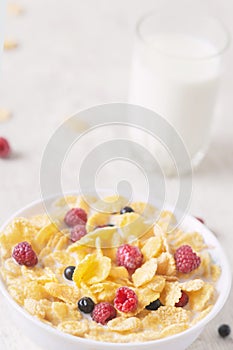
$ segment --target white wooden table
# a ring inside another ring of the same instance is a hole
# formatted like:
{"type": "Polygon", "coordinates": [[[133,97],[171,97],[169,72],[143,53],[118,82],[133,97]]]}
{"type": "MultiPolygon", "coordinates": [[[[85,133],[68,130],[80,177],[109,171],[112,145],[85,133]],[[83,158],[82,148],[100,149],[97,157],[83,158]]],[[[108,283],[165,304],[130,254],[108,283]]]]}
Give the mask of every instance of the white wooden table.
{"type": "MultiPolygon", "coordinates": [[[[83,108],[106,102],[127,102],[127,94],[129,75],[130,57],[134,24],[137,17],[162,3],[162,1],[146,0],[134,0],[122,1],[104,0],[100,1],[90,0],[81,1],[49,0],[17,0],[25,9],[25,13],[19,17],[8,16],[6,32],[6,37],[16,39],[19,44],[18,49],[4,53],[0,86],[0,107],[9,108],[12,112],[12,119],[5,123],[0,123],[0,134],[10,139],[14,150],[14,158],[0,163],[0,225],[15,211],[38,197],[40,193],[39,174],[41,157],[45,146],[54,130],[65,117],[83,108]]],[[[232,92],[233,84],[233,72],[231,64],[233,52],[231,48],[226,59],[226,73],[223,80],[222,92],[218,109],[214,136],[208,155],[193,177],[194,185],[190,213],[204,218],[209,226],[214,229],[227,252],[233,267],[232,242],[233,156],[233,120],[232,116],[233,106],[232,92]]],[[[229,350],[233,348],[232,336],[224,340],[218,338],[217,329],[222,322],[230,324],[233,331],[233,292],[221,313],[206,329],[197,341],[191,346],[189,350],[229,350]]],[[[33,350],[40,350],[10,322],[4,300],[0,296],[0,350],[22,350],[26,348],[33,350]]],[[[233,24],[231,20],[233,5],[230,0],[209,0],[201,3],[224,20],[233,33],[233,24]]],[[[71,168],[66,180],[68,184],[73,175],[71,168]]],[[[177,180],[170,180],[171,191],[177,180]]]]}

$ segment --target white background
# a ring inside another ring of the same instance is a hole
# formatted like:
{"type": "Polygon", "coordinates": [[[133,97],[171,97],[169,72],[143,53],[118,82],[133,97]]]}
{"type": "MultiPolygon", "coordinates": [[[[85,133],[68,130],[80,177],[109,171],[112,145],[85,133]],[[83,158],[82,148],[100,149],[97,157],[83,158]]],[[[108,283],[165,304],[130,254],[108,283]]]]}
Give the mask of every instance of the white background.
{"type": "MultiPolygon", "coordinates": [[[[182,11],[184,1],[126,0],[32,0],[17,0],[25,9],[25,13],[20,17],[7,16],[6,37],[16,39],[19,44],[19,49],[4,53],[0,83],[0,106],[12,111],[12,119],[5,123],[0,123],[0,135],[8,138],[14,150],[13,158],[0,162],[0,225],[10,214],[40,196],[39,176],[40,162],[44,149],[55,128],[68,116],[84,108],[107,102],[127,102],[131,54],[135,22],[144,13],[156,8],[175,6],[182,11]]],[[[233,176],[233,100],[232,96],[233,82],[233,44],[228,51],[225,60],[226,69],[222,83],[221,94],[216,112],[215,130],[209,151],[205,159],[194,175],[194,185],[190,213],[204,218],[209,226],[214,230],[224,246],[233,264],[232,246],[233,176]]],[[[222,341],[217,334],[217,326],[223,322],[231,324],[233,330],[233,294],[223,311],[206,329],[197,341],[191,346],[189,350],[216,349],[232,349],[233,343],[232,337],[222,341]]],[[[10,323],[3,301],[0,298],[0,350],[21,350],[27,347],[33,350],[40,350],[10,323]]],[[[233,2],[229,0],[190,1],[186,0],[185,4],[191,9],[216,15],[224,21],[233,36],[233,2]]],[[[177,187],[176,179],[170,179],[169,188],[177,187]]],[[[66,174],[68,181],[71,174],[66,174]]]]}

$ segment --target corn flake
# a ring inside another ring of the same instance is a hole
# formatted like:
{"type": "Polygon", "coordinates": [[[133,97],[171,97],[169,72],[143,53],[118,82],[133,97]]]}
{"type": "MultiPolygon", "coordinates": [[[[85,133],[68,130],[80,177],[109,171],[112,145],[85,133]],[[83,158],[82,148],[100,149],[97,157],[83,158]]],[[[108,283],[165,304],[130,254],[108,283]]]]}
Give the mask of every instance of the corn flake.
{"type": "Polygon", "coordinates": [[[46,319],[53,324],[56,325],[65,321],[76,321],[81,319],[81,315],[76,306],[74,307],[69,304],[67,304],[63,302],[58,301],[60,302],[55,301],[57,302],[52,302],[51,307],[46,310],[46,319]]]}
{"type": "Polygon", "coordinates": [[[170,253],[164,252],[157,258],[158,267],[157,268],[157,274],[163,275],[167,275],[167,276],[176,274],[176,268],[175,261],[173,257],[170,253]]]}
{"type": "Polygon", "coordinates": [[[187,323],[181,323],[177,324],[173,324],[168,326],[162,330],[160,334],[162,338],[169,336],[171,336],[175,334],[177,334],[184,331],[189,328],[189,324],[187,323]]]}
{"type": "Polygon", "coordinates": [[[162,238],[160,236],[156,236],[148,239],[142,249],[142,253],[145,260],[148,260],[154,257],[158,257],[162,252],[163,246],[162,242],[162,238]]]}
{"type": "Polygon", "coordinates": [[[196,291],[200,289],[204,286],[204,281],[200,279],[193,279],[195,280],[191,280],[187,282],[181,283],[180,284],[181,289],[184,291],[189,292],[196,291]]]}
{"type": "Polygon", "coordinates": [[[10,119],[12,114],[11,113],[10,111],[6,109],[0,108],[0,123],[3,122],[4,122],[10,119]]]}
{"type": "Polygon", "coordinates": [[[180,235],[179,236],[175,243],[175,248],[177,248],[183,245],[190,245],[194,251],[200,251],[206,248],[206,245],[202,236],[202,235],[197,232],[194,232],[190,233],[184,233],[180,235]]]}
{"type": "Polygon", "coordinates": [[[114,300],[116,294],[116,290],[123,285],[112,282],[108,281],[100,283],[91,285],[89,288],[89,289],[93,295],[94,294],[98,302],[104,301],[111,302],[114,300]]]}
{"type": "Polygon", "coordinates": [[[165,305],[168,306],[175,306],[175,305],[179,300],[182,294],[181,288],[178,282],[166,282],[165,286],[160,297],[161,302],[165,305]]]}
{"type": "Polygon", "coordinates": [[[79,299],[80,294],[79,291],[71,286],[64,284],[52,282],[49,282],[44,285],[45,290],[47,291],[49,295],[56,298],[68,303],[71,303],[76,304],[79,299]]]}
{"type": "Polygon", "coordinates": [[[18,46],[18,42],[16,40],[12,39],[6,39],[4,43],[4,49],[7,50],[12,50],[17,48],[18,46]]]}
{"type": "Polygon", "coordinates": [[[58,226],[53,223],[50,224],[44,227],[38,232],[34,238],[34,244],[36,248],[36,251],[39,252],[46,246],[51,247],[51,238],[53,240],[58,231],[58,226]]]}
{"type": "Polygon", "coordinates": [[[132,276],[132,279],[135,286],[138,287],[142,285],[151,281],[155,274],[157,269],[157,259],[153,258],[152,258],[141,266],[141,267],[136,270],[132,276]]]}
{"type": "Polygon", "coordinates": [[[125,267],[121,266],[112,266],[109,274],[108,279],[109,279],[116,282],[117,283],[125,284],[126,283],[129,281],[129,276],[128,272],[125,267]]]}
{"type": "Polygon", "coordinates": [[[24,283],[24,298],[28,299],[27,298],[39,301],[40,300],[49,298],[49,294],[46,290],[43,285],[40,284],[36,281],[29,281],[31,282],[24,283]]]}
{"type": "Polygon", "coordinates": [[[118,317],[108,322],[107,326],[110,329],[117,332],[124,332],[135,331],[139,330],[139,329],[141,325],[141,321],[136,317],[132,317],[126,318],[122,317],[118,317]]]}
{"type": "Polygon", "coordinates": [[[189,297],[189,305],[192,310],[197,311],[202,311],[211,303],[212,303],[214,295],[214,289],[213,285],[209,283],[205,283],[203,287],[197,291],[195,291],[188,293],[189,297]]]}
{"type": "Polygon", "coordinates": [[[146,221],[143,217],[136,213],[130,212],[132,213],[127,213],[123,215],[120,215],[120,219],[117,225],[120,229],[121,234],[125,239],[126,242],[132,242],[141,237],[145,239],[145,235],[149,232],[151,235],[151,229],[152,225],[150,222],[146,221]]]}
{"type": "Polygon", "coordinates": [[[75,244],[71,249],[74,250],[75,246],[79,246],[79,245],[91,247],[96,248],[104,248],[102,249],[116,247],[122,244],[123,243],[123,239],[119,234],[116,227],[103,227],[105,228],[100,228],[96,229],[83,237],[78,241],[75,244]]]}
{"type": "Polygon", "coordinates": [[[211,265],[211,277],[214,282],[216,282],[219,278],[221,274],[221,270],[220,266],[216,265],[211,265]]]}
{"type": "Polygon", "coordinates": [[[162,326],[165,327],[170,326],[174,324],[186,323],[186,324],[190,322],[191,316],[191,312],[182,308],[170,306],[161,306],[158,310],[149,313],[142,321],[142,322],[144,329],[151,329],[160,330],[162,326]]]}
{"type": "Polygon", "coordinates": [[[87,232],[91,232],[93,231],[99,226],[107,225],[108,224],[110,219],[110,215],[105,213],[97,212],[93,214],[88,218],[86,226],[87,232]]]}
{"type": "Polygon", "coordinates": [[[205,317],[206,317],[208,313],[212,310],[213,306],[214,305],[209,305],[207,308],[198,313],[198,315],[196,315],[196,317],[192,320],[191,325],[195,325],[196,324],[205,317]]]}
{"type": "Polygon", "coordinates": [[[24,300],[24,308],[31,314],[41,319],[44,319],[46,315],[46,311],[48,307],[51,303],[48,300],[44,299],[38,301],[31,298],[28,298],[24,300]]]}
{"type": "Polygon", "coordinates": [[[80,336],[84,336],[88,331],[89,327],[88,322],[87,320],[84,320],[80,321],[65,321],[59,324],[57,329],[63,332],[68,333],[72,335],[80,337],[80,336]]]}
{"type": "Polygon", "coordinates": [[[156,217],[158,210],[152,205],[148,203],[140,202],[134,202],[130,204],[131,207],[134,211],[135,212],[147,218],[156,218],[156,217]]]}
{"type": "Polygon", "coordinates": [[[89,254],[82,260],[76,268],[73,275],[73,280],[79,288],[81,284],[81,282],[83,282],[87,284],[92,284],[100,282],[105,280],[108,276],[110,272],[111,268],[111,260],[108,258],[100,255],[94,254],[89,254]]]}

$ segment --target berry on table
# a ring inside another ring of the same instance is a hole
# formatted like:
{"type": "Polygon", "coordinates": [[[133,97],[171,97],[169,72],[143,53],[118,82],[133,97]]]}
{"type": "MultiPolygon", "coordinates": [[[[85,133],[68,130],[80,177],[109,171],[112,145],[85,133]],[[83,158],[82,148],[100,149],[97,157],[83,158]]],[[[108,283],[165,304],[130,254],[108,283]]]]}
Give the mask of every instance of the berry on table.
{"type": "Polygon", "coordinates": [[[218,332],[220,336],[224,338],[230,335],[231,331],[231,329],[229,325],[225,324],[221,325],[218,329],[218,332]]]}
{"type": "Polygon", "coordinates": [[[79,240],[84,236],[87,234],[86,228],[85,225],[78,225],[74,226],[71,230],[70,234],[70,238],[72,242],[75,242],[79,240]]]}
{"type": "Polygon", "coordinates": [[[96,304],[92,313],[92,318],[94,321],[103,325],[105,325],[107,322],[116,317],[116,311],[114,307],[114,306],[107,302],[102,302],[97,304],[96,304]]]}
{"type": "Polygon", "coordinates": [[[8,142],[5,138],[1,137],[0,138],[0,158],[7,158],[10,154],[11,150],[10,146],[8,142]]]}
{"type": "Polygon", "coordinates": [[[201,260],[199,256],[195,253],[189,245],[181,245],[176,251],[174,257],[176,264],[177,271],[184,273],[189,273],[199,267],[201,260]]]}
{"type": "Polygon", "coordinates": [[[127,206],[125,207],[120,210],[120,214],[124,214],[127,213],[134,212],[134,211],[131,207],[127,206]]]}
{"type": "Polygon", "coordinates": [[[120,266],[124,266],[128,271],[128,272],[132,274],[135,270],[141,266],[143,261],[143,256],[139,248],[128,244],[124,244],[119,247],[117,251],[117,265],[120,266]]]}
{"type": "Polygon", "coordinates": [[[160,307],[163,306],[163,305],[159,299],[156,300],[152,302],[148,305],[146,307],[147,310],[151,310],[155,311],[156,310],[160,307]]]}
{"type": "Polygon", "coordinates": [[[200,217],[194,217],[203,224],[205,224],[205,221],[200,217]]]}
{"type": "Polygon", "coordinates": [[[131,289],[127,287],[121,287],[117,289],[116,296],[114,300],[114,305],[116,309],[122,312],[127,313],[132,311],[136,309],[138,304],[138,299],[136,293],[131,289]]]}
{"type": "Polygon", "coordinates": [[[64,270],[64,274],[65,278],[71,281],[72,281],[73,274],[75,269],[75,266],[69,266],[64,270]]]}
{"type": "Polygon", "coordinates": [[[70,227],[73,227],[77,225],[85,225],[87,221],[87,215],[85,211],[81,208],[71,208],[66,214],[64,220],[66,224],[70,227]]]}
{"type": "Polygon", "coordinates": [[[81,312],[88,314],[92,312],[95,306],[95,303],[93,301],[90,297],[85,297],[81,298],[78,302],[78,307],[81,312]]]}
{"type": "Polygon", "coordinates": [[[13,251],[12,256],[19,265],[24,265],[28,267],[32,267],[36,265],[38,263],[38,259],[36,254],[32,248],[32,247],[28,242],[24,241],[16,245],[13,251]]]}
{"type": "Polygon", "coordinates": [[[183,307],[188,304],[189,299],[188,295],[183,291],[182,290],[182,294],[179,300],[175,305],[177,307],[183,307]]]}

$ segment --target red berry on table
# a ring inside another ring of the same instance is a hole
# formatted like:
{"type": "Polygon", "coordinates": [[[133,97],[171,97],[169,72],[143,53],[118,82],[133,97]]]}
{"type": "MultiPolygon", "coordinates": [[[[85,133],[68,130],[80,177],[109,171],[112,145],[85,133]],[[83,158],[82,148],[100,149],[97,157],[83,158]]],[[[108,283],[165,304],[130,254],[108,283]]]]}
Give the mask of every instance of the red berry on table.
{"type": "Polygon", "coordinates": [[[116,296],[114,300],[114,305],[116,309],[122,312],[127,313],[133,311],[137,308],[138,303],[138,299],[136,293],[131,289],[127,287],[121,287],[117,289],[116,296]]]}
{"type": "Polygon", "coordinates": [[[28,242],[24,241],[16,245],[13,251],[12,256],[19,265],[24,265],[28,267],[32,267],[36,265],[38,263],[38,259],[36,254],[32,248],[32,247],[28,242]]]}
{"type": "Polygon", "coordinates": [[[94,309],[91,316],[94,321],[103,325],[105,325],[107,322],[116,317],[116,311],[113,305],[107,302],[103,302],[96,304],[94,307],[94,309]]]}
{"type": "Polygon", "coordinates": [[[182,294],[179,300],[175,305],[177,307],[183,307],[188,304],[189,299],[188,295],[183,291],[182,290],[182,294]]]}
{"type": "Polygon", "coordinates": [[[11,150],[10,146],[8,142],[5,138],[1,137],[0,138],[0,158],[7,158],[9,155],[11,151],[11,150]]]}
{"type": "Polygon", "coordinates": [[[71,230],[70,234],[70,238],[72,242],[75,242],[79,240],[84,236],[87,234],[86,228],[85,225],[78,225],[74,226],[71,230]]]}
{"type": "Polygon", "coordinates": [[[192,250],[191,246],[187,245],[183,245],[177,249],[175,253],[174,257],[176,264],[177,271],[184,273],[189,273],[199,267],[201,260],[199,256],[192,250]]]}
{"type": "Polygon", "coordinates": [[[138,268],[142,265],[143,260],[143,256],[139,248],[128,244],[124,244],[119,247],[117,251],[117,265],[120,266],[124,266],[128,271],[128,272],[132,274],[138,268]]]}
{"type": "Polygon", "coordinates": [[[73,227],[77,225],[85,225],[87,221],[87,215],[85,211],[81,208],[71,208],[66,214],[64,220],[66,224],[70,227],[73,227]]]}

